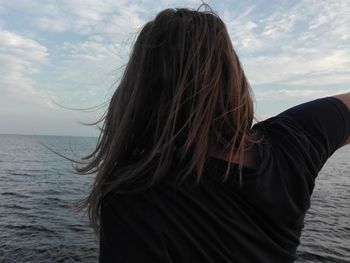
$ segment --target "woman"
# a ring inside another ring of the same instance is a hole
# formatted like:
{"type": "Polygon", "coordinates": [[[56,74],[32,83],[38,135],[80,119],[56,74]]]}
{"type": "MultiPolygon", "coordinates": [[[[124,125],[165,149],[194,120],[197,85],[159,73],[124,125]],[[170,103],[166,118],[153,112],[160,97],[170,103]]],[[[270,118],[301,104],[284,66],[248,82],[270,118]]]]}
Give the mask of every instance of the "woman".
{"type": "Polygon", "coordinates": [[[350,128],[350,93],[320,99],[299,105],[253,126],[253,103],[251,90],[224,24],[214,12],[202,12],[185,9],[166,9],[145,25],[139,34],[122,78],[101,121],[103,126],[96,149],[89,157],[91,162],[77,170],[81,173],[98,172],[91,192],[85,202],[88,207],[91,221],[96,231],[100,233],[100,262],[293,262],[296,258],[296,252],[306,212],[310,206],[310,199],[317,174],[334,151],[349,142],[350,128]]]}

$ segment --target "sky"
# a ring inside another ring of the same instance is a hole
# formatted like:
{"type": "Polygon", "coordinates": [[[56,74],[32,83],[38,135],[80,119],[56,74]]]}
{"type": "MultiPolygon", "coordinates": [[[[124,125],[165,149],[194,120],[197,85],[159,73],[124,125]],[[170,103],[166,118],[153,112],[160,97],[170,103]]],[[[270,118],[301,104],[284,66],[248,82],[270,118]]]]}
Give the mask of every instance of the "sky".
{"type": "MultiPolygon", "coordinates": [[[[115,91],[119,78],[128,59],[133,42],[144,23],[154,18],[157,13],[166,8],[186,7],[196,9],[202,3],[198,0],[160,0],[156,1],[94,0],[0,0],[0,134],[33,134],[87,136],[98,136],[97,127],[82,125],[96,121],[102,114],[105,107],[93,112],[76,110],[96,106],[107,101],[115,91]]],[[[350,91],[350,0],[268,1],[206,1],[226,24],[234,47],[240,59],[254,93],[256,115],[261,121],[295,105],[317,98],[350,91]]]]}

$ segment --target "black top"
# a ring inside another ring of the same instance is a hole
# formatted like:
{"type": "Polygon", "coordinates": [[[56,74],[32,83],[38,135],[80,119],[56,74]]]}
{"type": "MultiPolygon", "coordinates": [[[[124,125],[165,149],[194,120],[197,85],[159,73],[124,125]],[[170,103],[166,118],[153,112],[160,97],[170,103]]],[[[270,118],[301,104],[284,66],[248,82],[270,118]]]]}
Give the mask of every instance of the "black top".
{"type": "Polygon", "coordinates": [[[190,179],[176,189],[172,181],[163,181],[147,191],[136,195],[122,195],[108,194],[102,203],[101,216],[100,262],[151,262],[174,263],[199,262],[203,263],[264,262],[272,263],[293,262],[296,258],[296,251],[304,224],[304,216],[310,205],[310,199],[314,186],[316,176],[326,161],[336,149],[342,146],[350,134],[350,112],[339,99],[328,97],[299,105],[254,125],[253,129],[264,134],[264,140],[256,146],[261,165],[255,170],[243,166],[243,187],[239,188],[237,181],[237,164],[226,181],[222,183],[222,176],[226,171],[227,161],[208,156],[203,176],[200,184],[195,186],[190,179]]]}

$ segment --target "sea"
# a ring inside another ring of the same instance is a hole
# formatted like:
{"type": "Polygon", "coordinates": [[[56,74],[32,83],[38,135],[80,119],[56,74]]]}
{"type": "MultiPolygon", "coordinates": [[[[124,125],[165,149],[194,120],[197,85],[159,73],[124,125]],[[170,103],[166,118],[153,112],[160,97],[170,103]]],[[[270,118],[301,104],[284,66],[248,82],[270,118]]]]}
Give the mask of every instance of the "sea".
{"type": "MultiPolygon", "coordinates": [[[[96,146],[97,138],[91,137],[82,137],[27,135],[9,135],[1,134],[0,139],[0,263],[19,263],[84,262],[89,263],[98,261],[98,243],[89,225],[84,211],[78,212],[74,210],[75,203],[87,194],[93,180],[94,175],[83,176],[74,174],[71,162],[64,159],[46,148],[43,144],[70,158],[77,159],[89,153],[96,146]]],[[[306,215],[304,228],[301,239],[301,244],[298,248],[298,262],[350,262],[350,146],[345,146],[334,153],[321,170],[317,179],[311,202],[311,207],[306,215]]]]}

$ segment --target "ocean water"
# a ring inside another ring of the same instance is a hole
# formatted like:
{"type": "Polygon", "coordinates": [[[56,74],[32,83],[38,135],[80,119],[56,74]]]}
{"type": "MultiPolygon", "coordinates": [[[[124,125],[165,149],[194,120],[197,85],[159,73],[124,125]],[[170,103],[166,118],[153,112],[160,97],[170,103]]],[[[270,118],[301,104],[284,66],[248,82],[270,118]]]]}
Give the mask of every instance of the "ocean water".
{"type": "MultiPolygon", "coordinates": [[[[98,256],[98,245],[83,213],[77,213],[72,208],[72,204],[86,194],[93,177],[74,175],[71,163],[54,154],[38,143],[42,142],[63,154],[76,159],[90,152],[96,144],[96,138],[82,137],[40,136],[16,135],[0,135],[0,263],[59,262],[97,262],[98,256]]],[[[299,258],[297,262],[350,262],[350,147],[346,146],[338,150],[327,162],[320,173],[313,194],[311,207],[306,216],[304,229],[298,251],[299,258]]]]}

